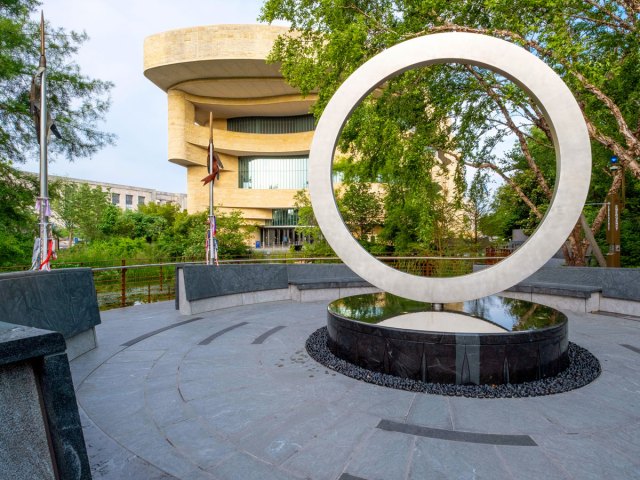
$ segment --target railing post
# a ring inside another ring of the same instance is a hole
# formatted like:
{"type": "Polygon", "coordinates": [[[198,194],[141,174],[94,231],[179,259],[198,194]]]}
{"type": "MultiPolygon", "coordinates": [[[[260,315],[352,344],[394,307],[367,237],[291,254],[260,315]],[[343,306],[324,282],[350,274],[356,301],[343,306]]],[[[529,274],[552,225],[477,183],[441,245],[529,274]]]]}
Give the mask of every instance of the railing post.
{"type": "MultiPolygon", "coordinates": [[[[121,307],[125,307],[126,305],[126,268],[122,268],[121,271],[121,307]]],[[[126,264],[126,260],[122,259],[120,264],[124,267],[126,264]]]]}
{"type": "Polygon", "coordinates": [[[160,285],[160,292],[164,291],[163,290],[163,267],[164,266],[160,265],[160,271],[159,275],[160,285]]]}

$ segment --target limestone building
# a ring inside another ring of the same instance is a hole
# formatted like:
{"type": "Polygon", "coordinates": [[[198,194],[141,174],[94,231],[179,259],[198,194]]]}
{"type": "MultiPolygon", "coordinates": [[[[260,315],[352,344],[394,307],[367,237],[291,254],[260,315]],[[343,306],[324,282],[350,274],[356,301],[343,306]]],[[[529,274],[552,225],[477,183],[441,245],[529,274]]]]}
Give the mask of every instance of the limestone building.
{"type": "MultiPolygon", "coordinates": [[[[181,210],[187,209],[187,195],[183,193],[164,192],[149,188],[110,183],[97,181],[50,175],[49,179],[53,181],[60,181],[65,183],[88,184],[91,188],[99,187],[104,191],[108,193],[110,202],[123,210],[132,210],[136,211],[140,205],[146,205],[150,203],[165,204],[171,203],[179,206],[181,210]]],[[[37,177],[37,173],[33,173],[33,177],[37,177]]]]}
{"type": "Polygon", "coordinates": [[[315,122],[309,110],[316,96],[303,97],[283,80],[278,65],[265,63],[276,37],[286,32],[286,27],[259,25],[213,25],[169,31],[145,38],[144,48],[144,75],[168,94],[168,160],[186,168],[188,208],[190,213],[209,209],[209,188],[202,185],[201,179],[207,175],[207,149],[209,138],[209,114],[213,114],[213,141],[224,167],[214,189],[215,205],[223,211],[235,209],[241,210],[246,219],[257,226],[254,240],[268,246],[294,242],[297,238],[294,229],[297,221],[293,198],[296,192],[307,187],[307,161],[315,122]]]}

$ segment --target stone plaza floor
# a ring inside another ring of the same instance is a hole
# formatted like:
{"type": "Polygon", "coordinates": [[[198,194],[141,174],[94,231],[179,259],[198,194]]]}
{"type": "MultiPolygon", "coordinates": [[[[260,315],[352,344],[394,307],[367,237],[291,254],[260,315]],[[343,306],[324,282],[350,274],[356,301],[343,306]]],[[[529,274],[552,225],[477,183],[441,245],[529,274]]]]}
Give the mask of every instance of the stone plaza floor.
{"type": "Polygon", "coordinates": [[[94,479],[274,480],[285,479],[341,480],[450,479],[640,479],[640,317],[569,313],[570,340],[587,349],[600,360],[603,372],[596,381],[576,391],[544,397],[513,399],[471,399],[400,391],[364,383],[326,369],[308,356],[303,345],[310,334],[326,324],[326,302],[300,303],[285,301],[237,307],[191,316],[181,316],[171,301],[102,312],[102,324],[97,327],[98,348],[72,361],[71,366],[94,479]]]}

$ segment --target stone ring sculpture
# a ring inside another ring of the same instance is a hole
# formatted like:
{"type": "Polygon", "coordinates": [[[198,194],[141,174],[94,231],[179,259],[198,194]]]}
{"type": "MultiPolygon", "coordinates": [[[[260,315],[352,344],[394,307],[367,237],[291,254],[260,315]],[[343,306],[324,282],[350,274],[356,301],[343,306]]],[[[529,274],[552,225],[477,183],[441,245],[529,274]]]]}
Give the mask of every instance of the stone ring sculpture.
{"type": "Polygon", "coordinates": [[[561,248],[578,219],[588,192],[591,169],[591,151],[587,129],[581,111],[569,89],[555,72],[542,61],[522,48],[500,39],[478,34],[454,32],[434,34],[413,39],[391,47],[372,58],[354,72],[338,89],[325,109],[318,123],[311,146],[309,174],[309,188],[313,209],[319,225],[327,241],[344,263],[365,280],[383,290],[413,300],[436,303],[460,302],[498,293],[523,280],[536,271],[561,248]],[[541,109],[551,129],[556,155],[557,169],[555,190],[549,209],[535,232],[523,246],[496,265],[474,273],[452,278],[435,278],[421,277],[396,270],[380,262],[363,249],[349,232],[340,215],[335,200],[332,183],[332,162],[338,138],[346,120],[362,99],[386,80],[410,69],[442,63],[461,63],[487,68],[508,78],[529,94],[541,109]]]}

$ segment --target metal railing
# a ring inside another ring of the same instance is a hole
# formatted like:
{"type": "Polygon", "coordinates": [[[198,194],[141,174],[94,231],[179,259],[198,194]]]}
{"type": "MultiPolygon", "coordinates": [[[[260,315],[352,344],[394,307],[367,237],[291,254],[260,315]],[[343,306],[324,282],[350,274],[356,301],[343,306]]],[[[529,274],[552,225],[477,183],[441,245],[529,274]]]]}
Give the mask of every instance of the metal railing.
{"type": "MultiPolygon", "coordinates": [[[[203,264],[202,260],[177,259],[179,261],[143,263],[143,260],[135,260],[137,264],[129,265],[124,259],[116,260],[112,259],[87,262],[55,262],[54,268],[91,267],[99,306],[101,310],[124,307],[144,303],[175,299],[175,266],[179,264],[203,264]]],[[[473,271],[473,265],[482,264],[493,264],[502,259],[507,252],[500,251],[494,256],[458,257],[378,256],[377,259],[395,269],[420,276],[439,277],[448,277],[468,274],[473,271]]],[[[275,263],[342,263],[338,257],[304,257],[298,252],[283,252],[278,254],[221,260],[220,264],[275,263]]],[[[29,266],[21,265],[1,268],[0,271],[15,271],[28,270],[29,266]]]]}
{"type": "Polygon", "coordinates": [[[151,303],[175,298],[175,267],[179,262],[134,265],[127,265],[123,259],[120,266],[104,267],[92,269],[96,292],[100,309],[105,310],[145,303],[151,303]]]}
{"type": "MultiPolygon", "coordinates": [[[[100,267],[92,269],[99,306],[103,310],[166,300],[175,299],[175,266],[183,263],[200,264],[205,262],[174,262],[137,265],[127,265],[123,259],[120,266],[100,267]]],[[[396,269],[419,276],[440,277],[449,277],[472,273],[474,264],[492,264],[504,257],[407,257],[384,256],[375,258],[396,269]]],[[[339,257],[305,257],[284,255],[272,258],[247,258],[220,260],[220,264],[273,263],[341,263],[339,257]]]]}

